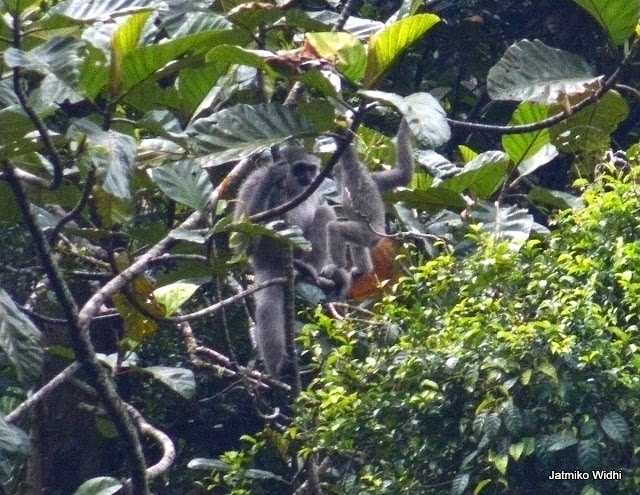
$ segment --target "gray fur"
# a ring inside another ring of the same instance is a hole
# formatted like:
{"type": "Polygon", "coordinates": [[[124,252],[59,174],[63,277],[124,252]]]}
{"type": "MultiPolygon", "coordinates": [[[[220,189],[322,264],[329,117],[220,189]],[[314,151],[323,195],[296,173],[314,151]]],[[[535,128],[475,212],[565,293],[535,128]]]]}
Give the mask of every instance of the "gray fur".
{"type": "Polygon", "coordinates": [[[409,126],[405,119],[402,119],[397,136],[397,167],[391,170],[371,173],[358,160],[355,145],[349,146],[342,155],[336,175],[336,179],[347,219],[330,221],[327,228],[329,264],[323,268],[322,274],[327,276],[347,266],[347,249],[350,248],[353,276],[357,277],[373,271],[373,265],[370,251],[378,242],[381,234],[385,232],[385,211],[381,193],[409,183],[413,173],[413,161],[409,126]]]}
{"type": "MultiPolygon", "coordinates": [[[[244,182],[238,194],[234,215],[236,222],[245,214],[249,216],[265,211],[288,201],[302,192],[317,175],[320,161],[316,156],[307,153],[301,148],[289,148],[282,151],[277,161],[250,174],[244,182]]],[[[255,293],[255,340],[268,372],[277,377],[286,359],[284,300],[284,286],[274,285],[255,293]]],[[[298,226],[312,245],[311,253],[295,254],[302,261],[311,266],[314,273],[327,264],[327,225],[337,218],[331,206],[324,205],[321,194],[316,191],[307,200],[285,214],[284,218],[289,224],[298,226]]],[[[277,240],[266,238],[255,239],[249,250],[249,258],[257,283],[287,276],[287,265],[286,248],[277,240]]],[[[343,287],[348,284],[346,273],[339,280],[343,287]]]]}

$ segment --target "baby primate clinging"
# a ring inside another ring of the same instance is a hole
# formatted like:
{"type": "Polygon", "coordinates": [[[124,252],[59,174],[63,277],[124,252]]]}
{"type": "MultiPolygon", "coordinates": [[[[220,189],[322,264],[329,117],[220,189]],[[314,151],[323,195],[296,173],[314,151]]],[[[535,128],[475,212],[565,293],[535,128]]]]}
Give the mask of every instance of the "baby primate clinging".
{"type": "MultiPolygon", "coordinates": [[[[250,216],[283,204],[303,192],[317,175],[320,163],[318,158],[297,147],[282,150],[271,165],[258,169],[249,175],[240,189],[234,215],[236,222],[244,215],[250,216]]],[[[284,300],[285,288],[281,285],[273,285],[255,293],[255,333],[256,343],[269,373],[276,377],[283,366],[286,356],[284,300]]],[[[321,194],[316,191],[302,203],[285,214],[283,219],[291,225],[297,225],[313,246],[309,253],[296,253],[296,257],[311,266],[314,272],[327,265],[327,224],[337,218],[332,208],[324,204],[321,194]]],[[[261,237],[254,240],[249,249],[249,258],[254,274],[256,284],[287,276],[287,248],[275,239],[261,237]]],[[[347,273],[336,272],[334,279],[341,296],[348,284],[347,273]]]]}
{"type": "Polygon", "coordinates": [[[335,175],[347,219],[332,220],[327,227],[329,263],[321,272],[324,276],[330,276],[337,270],[344,269],[347,265],[347,251],[349,247],[352,266],[352,274],[355,279],[374,270],[370,252],[380,239],[380,234],[385,234],[385,211],[381,194],[397,187],[409,185],[413,172],[413,161],[408,122],[402,118],[397,136],[397,164],[395,169],[370,173],[358,159],[355,145],[351,144],[343,153],[335,175]]]}

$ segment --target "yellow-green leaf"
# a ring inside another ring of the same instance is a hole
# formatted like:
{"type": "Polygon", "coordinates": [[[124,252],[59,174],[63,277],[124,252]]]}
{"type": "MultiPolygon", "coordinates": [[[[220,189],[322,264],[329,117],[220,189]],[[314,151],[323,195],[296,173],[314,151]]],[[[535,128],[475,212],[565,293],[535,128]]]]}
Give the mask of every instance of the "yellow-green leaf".
{"type": "Polygon", "coordinates": [[[306,36],[306,41],[316,52],[320,56],[336,64],[337,70],[350,80],[355,82],[359,82],[364,74],[367,61],[365,48],[359,40],[349,33],[343,32],[325,32],[323,33],[308,33],[306,36]]]}
{"type": "Polygon", "coordinates": [[[182,306],[195,292],[200,286],[199,284],[181,281],[161,287],[155,290],[153,294],[156,300],[166,308],[166,316],[170,316],[182,306]]]}
{"type": "Polygon", "coordinates": [[[122,62],[126,55],[133,51],[137,47],[142,30],[152,12],[144,11],[133,14],[114,32],[111,43],[110,90],[114,93],[118,92],[122,85],[122,73],[121,75],[122,62]]]}
{"type": "Polygon", "coordinates": [[[364,81],[364,87],[371,88],[376,84],[404,51],[421,37],[441,19],[437,15],[431,14],[420,14],[405,18],[384,28],[370,38],[368,56],[364,81]]]}

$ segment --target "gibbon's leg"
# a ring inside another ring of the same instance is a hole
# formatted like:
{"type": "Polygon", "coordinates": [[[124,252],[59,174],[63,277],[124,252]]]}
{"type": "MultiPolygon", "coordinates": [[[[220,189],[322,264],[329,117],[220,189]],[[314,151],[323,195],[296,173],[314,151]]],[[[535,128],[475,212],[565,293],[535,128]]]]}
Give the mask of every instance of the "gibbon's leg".
{"type": "MultiPolygon", "coordinates": [[[[350,246],[351,257],[353,265],[352,270],[352,275],[355,280],[366,274],[374,271],[374,267],[371,255],[370,248],[354,244],[350,246]]],[[[378,243],[377,243],[370,247],[372,248],[378,243]]]]}
{"type": "Polygon", "coordinates": [[[328,226],[328,233],[329,255],[332,263],[340,267],[345,267],[347,264],[347,245],[350,244],[354,255],[354,260],[355,275],[361,275],[373,271],[373,265],[370,254],[369,249],[374,246],[379,240],[379,236],[366,224],[359,221],[350,220],[348,221],[339,221],[331,222],[328,226]],[[354,247],[360,248],[354,251],[354,247]]]}
{"type": "Polygon", "coordinates": [[[333,208],[328,205],[320,205],[316,211],[312,223],[305,234],[310,243],[312,248],[310,252],[306,253],[302,256],[302,260],[314,267],[317,270],[321,270],[328,262],[328,256],[327,227],[330,222],[338,220],[336,214],[333,208]]]}
{"type": "MultiPolygon", "coordinates": [[[[257,346],[268,373],[273,376],[277,376],[281,370],[287,355],[284,328],[285,324],[284,305],[284,292],[285,288],[281,285],[272,285],[255,293],[254,297],[255,303],[255,338],[257,346]]],[[[285,271],[255,270],[255,283],[259,284],[277,278],[286,276],[285,271]]]]}

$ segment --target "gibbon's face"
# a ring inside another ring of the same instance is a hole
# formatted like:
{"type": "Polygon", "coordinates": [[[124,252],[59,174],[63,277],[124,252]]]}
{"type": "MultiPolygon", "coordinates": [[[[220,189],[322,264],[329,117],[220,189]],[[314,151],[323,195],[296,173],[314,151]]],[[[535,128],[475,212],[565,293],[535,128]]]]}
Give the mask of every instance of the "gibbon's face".
{"type": "Polygon", "coordinates": [[[305,187],[309,185],[313,180],[318,172],[318,167],[316,164],[304,162],[297,162],[292,165],[291,172],[298,186],[305,187]]]}

